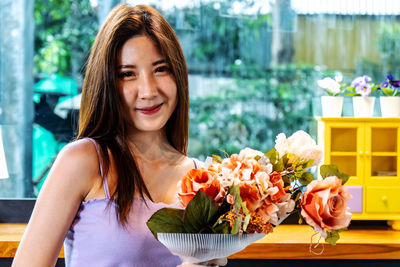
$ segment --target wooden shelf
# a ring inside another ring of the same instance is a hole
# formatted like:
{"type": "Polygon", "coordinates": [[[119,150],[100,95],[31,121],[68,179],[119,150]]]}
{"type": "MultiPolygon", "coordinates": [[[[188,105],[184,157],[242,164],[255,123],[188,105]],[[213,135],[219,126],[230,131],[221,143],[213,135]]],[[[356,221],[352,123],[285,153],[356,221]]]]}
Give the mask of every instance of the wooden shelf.
{"type": "MultiPolygon", "coordinates": [[[[229,257],[231,259],[400,259],[400,231],[392,230],[388,228],[355,228],[341,233],[341,239],[335,247],[328,244],[324,244],[324,252],[320,255],[311,254],[309,250],[311,236],[314,234],[312,227],[305,225],[279,225],[273,232],[257,242],[249,246],[244,250],[229,257]]],[[[26,226],[25,224],[0,224],[0,257],[10,258],[14,257],[18,245],[26,226]]],[[[60,258],[64,258],[63,249],[60,254],[60,258]]]]}

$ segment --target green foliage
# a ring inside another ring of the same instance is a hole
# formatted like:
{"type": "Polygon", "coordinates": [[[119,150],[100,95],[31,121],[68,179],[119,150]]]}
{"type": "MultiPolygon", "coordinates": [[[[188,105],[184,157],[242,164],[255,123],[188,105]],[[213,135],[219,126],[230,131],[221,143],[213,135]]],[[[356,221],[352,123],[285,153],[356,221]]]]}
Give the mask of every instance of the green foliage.
{"type": "MultiPolygon", "coordinates": [[[[230,14],[234,3],[231,1],[217,1],[202,1],[198,8],[185,7],[185,8],[164,14],[167,20],[176,31],[180,39],[191,38],[190,49],[185,50],[185,55],[187,59],[189,68],[197,72],[217,73],[220,74],[227,72],[232,64],[238,59],[247,62],[251,57],[247,51],[244,51],[244,47],[248,46],[252,41],[260,41],[262,35],[268,32],[268,25],[271,25],[271,15],[260,14],[250,15],[241,14],[237,15],[230,14]]],[[[255,4],[251,1],[240,1],[248,7],[255,4]]]]}
{"type": "Polygon", "coordinates": [[[336,176],[342,180],[342,184],[344,185],[348,180],[350,177],[350,176],[346,174],[339,171],[337,165],[322,165],[320,168],[320,173],[323,179],[324,178],[332,176],[336,176]]]}
{"type": "Polygon", "coordinates": [[[313,119],[312,108],[312,99],[314,92],[311,85],[323,74],[309,66],[297,65],[287,65],[266,71],[258,70],[258,78],[241,77],[241,73],[248,74],[246,67],[241,67],[236,74],[232,74],[235,79],[230,83],[220,86],[216,84],[212,94],[195,97],[191,98],[190,106],[189,155],[203,159],[203,155],[218,154],[220,148],[229,154],[236,153],[244,147],[253,147],[264,152],[274,146],[275,136],[281,132],[289,134],[301,129],[309,132],[310,123],[313,119]]]}
{"type": "Polygon", "coordinates": [[[198,191],[193,199],[189,203],[185,210],[169,208],[164,208],[154,213],[148,221],[147,225],[155,237],[157,237],[157,233],[192,233],[211,232],[209,225],[213,225],[218,209],[218,205],[205,193],[201,191],[198,191]]]}
{"type": "Polygon", "coordinates": [[[85,57],[88,52],[95,37],[98,28],[97,15],[91,6],[89,0],[78,1],[62,0],[36,0],[34,8],[35,28],[35,56],[34,58],[36,75],[56,73],[61,74],[65,76],[78,75],[84,63],[85,57]]]}
{"type": "Polygon", "coordinates": [[[149,228],[155,237],[157,237],[157,233],[185,233],[186,231],[183,225],[184,210],[180,209],[167,208],[163,208],[158,211],[152,215],[150,219],[148,220],[147,224],[149,228]]]}
{"type": "Polygon", "coordinates": [[[189,203],[185,210],[183,221],[183,225],[187,233],[196,233],[205,231],[207,226],[211,223],[213,223],[214,218],[217,212],[218,208],[217,204],[205,193],[201,191],[198,191],[193,199],[189,203]]]}
{"type": "Polygon", "coordinates": [[[356,72],[359,75],[367,75],[371,77],[373,81],[382,82],[388,74],[392,74],[396,77],[400,77],[400,55],[398,52],[400,49],[400,23],[391,21],[387,21],[383,20],[379,25],[377,31],[378,33],[376,45],[380,54],[380,62],[373,62],[364,58],[358,62],[356,72]]]}
{"type": "Polygon", "coordinates": [[[392,74],[395,76],[400,76],[400,56],[398,52],[400,49],[400,23],[382,23],[378,31],[378,48],[381,53],[381,59],[383,67],[386,72],[383,76],[384,78],[388,74],[392,74]]]}
{"type": "Polygon", "coordinates": [[[304,172],[300,178],[299,177],[299,181],[302,185],[306,185],[305,186],[312,182],[314,180],[314,176],[310,173],[308,172],[304,172]]]}
{"type": "Polygon", "coordinates": [[[343,228],[345,229],[334,230],[330,231],[326,231],[327,235],[327,237],[325,239],[326,242],[333,246],[335,246],[337,241],[341,238],[340,237],[339,233],[342,231],[347,230],[347,228],[343,228]]]}

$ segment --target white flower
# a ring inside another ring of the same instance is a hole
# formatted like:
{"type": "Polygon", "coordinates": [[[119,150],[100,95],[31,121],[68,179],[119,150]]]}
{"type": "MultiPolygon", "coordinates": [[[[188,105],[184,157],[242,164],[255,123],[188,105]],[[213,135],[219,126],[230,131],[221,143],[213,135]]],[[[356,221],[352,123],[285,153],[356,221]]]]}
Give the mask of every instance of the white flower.
{"type": "Polygon", "coordinates": [[[342,82],[343,78],[342,74],[341,73],[337,73],[339,74],[335,75],[335,81],[338,83],[342,82]]]}
{"type": "Polygon", "coordinates": [[[288,153],[293,155],[289,158],[289,162],[293,162],[298,159],[301,158],[310,160],[314,160],[312,166],[317,166],[321,160],[323,153],[321,147],[317,146],[315,142],[310,135],[305,132],[300,130],[296,132],[288,138],[286,138],[286,135],[282,133],[276,137],[276,143],[275,148],[279,154],[280,157],[288,153]]]}
{"type": "MultiPolygon", "coordinates": [[[[340,91],[340,85],[338,80],[336,80],[336,76],[334,81],[331,77],[327,77],[325,78],[317,81],[318,86],[333,94],[338,94],[340,91]]],[[[337,77],[340,78],[340,76],[337,77]]]]}
{"type": "Polygon", "coordinates": [[[243,149],[242,149],[239,154],[239,160],[241,161],[246,160],[253,159],[257,156],[262,157],[264,154],[261,152],[257,150],[255,150],[247,147],[243,149]]]}
{"type": "Polygon", "coordinates": [[[276,136],[275,147],[276,151],[279,153],[279,157],[281,157],[285,154],[287,153],[288,148],[288,144],[286,136],[284,133],[281,133],[276,136]]]}

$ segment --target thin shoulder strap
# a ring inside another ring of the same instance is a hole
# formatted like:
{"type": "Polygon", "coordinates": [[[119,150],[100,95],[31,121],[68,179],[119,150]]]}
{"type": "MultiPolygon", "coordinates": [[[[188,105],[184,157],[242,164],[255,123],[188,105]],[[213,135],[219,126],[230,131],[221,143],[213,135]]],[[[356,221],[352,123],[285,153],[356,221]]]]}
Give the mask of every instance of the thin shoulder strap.
{"type": "Polygon", "coordinates": [[[202,168],[204,168],[204,162],[201,161],[195,158],[192,158],[192,159],[194,163],[195,169],[202,168]]]}
{"type": "Polygon", "coordinates": [[[93,139],[89,137],[86,137],[86,139],[90,140],[93,144],[95,147],[97,154],[99,163],[99,167],[101,176],[103,179],[103,187],[105,195],[105,197],[109,199],[110,197],[110,193],[107,179],[106,175],[104,175],[103,171],[103,167],[100,153],[97,142],[93,139]]]}

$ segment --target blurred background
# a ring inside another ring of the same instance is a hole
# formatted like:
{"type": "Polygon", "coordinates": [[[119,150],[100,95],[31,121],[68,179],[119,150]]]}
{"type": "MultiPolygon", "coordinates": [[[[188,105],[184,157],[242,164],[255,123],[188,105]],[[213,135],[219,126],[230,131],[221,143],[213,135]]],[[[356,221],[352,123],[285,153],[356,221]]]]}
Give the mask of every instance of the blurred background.
{"type": "MultiPolygon", "coordinates": [[[[369,75],[375,83],[382,83],[388,74],[400,77],[400,0],[194,0],[133,1],[103,0],[0,0],[0,124],[9,178],[0,180],[0,198],[21,198],[37,196],[58,151],[75,137],[77,129],[80,95],[87,57],[98,29],[110,10],[120,2],[151,5],[161,12],[174,29],[184,50],[189,70],[190,106],[190,127],[189,156],[202,159],[211,154],[234,153],[247,146],[266,151],[273,147],[276,134],[283,132],[289,135],[301,128],[316,137],[316,123],[314,117],[321,115],[320,96],[324,94],[315,81],[324,77],[342,73],[347,84],[358,75],[369,75]]],[[[343,116],[353,116],[349,98],[345,99],[343,116]]]]}

